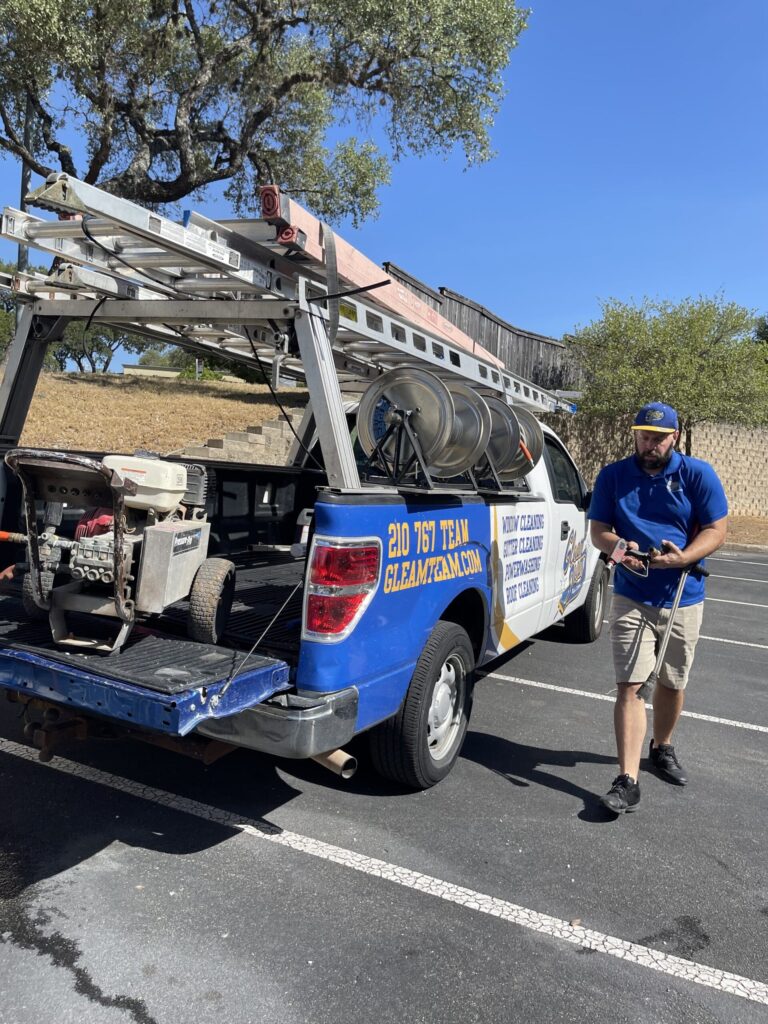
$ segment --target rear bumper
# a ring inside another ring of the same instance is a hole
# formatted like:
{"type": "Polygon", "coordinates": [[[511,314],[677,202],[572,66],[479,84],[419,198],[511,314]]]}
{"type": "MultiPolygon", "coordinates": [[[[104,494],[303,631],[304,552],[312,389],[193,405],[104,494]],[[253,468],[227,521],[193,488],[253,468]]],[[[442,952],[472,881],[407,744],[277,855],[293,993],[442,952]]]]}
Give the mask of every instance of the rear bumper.
{"type": "Polygon", "coordinates": [[[198,725],[196,732],[204,736],[278,756],[290,758],[306,758],[337,749],[349,741],[354,734],[357,717],[359,696],[355,686],[332,694],[319,694],[310,698],[290,694],[278,696],[227,718],[210,719],[198,725]]]}

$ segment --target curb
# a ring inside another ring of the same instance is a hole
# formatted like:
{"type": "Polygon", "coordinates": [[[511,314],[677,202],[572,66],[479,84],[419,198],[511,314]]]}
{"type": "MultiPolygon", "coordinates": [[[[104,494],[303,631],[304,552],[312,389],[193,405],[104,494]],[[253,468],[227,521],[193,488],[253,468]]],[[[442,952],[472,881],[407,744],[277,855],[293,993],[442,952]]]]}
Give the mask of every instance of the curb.
{"type": "Polygon", "coordinates": [[[730,552],[735,553],[753,553],[768,554],[768,545],[746,544],[740,544],[736,543],[730,544],[726,543],[716,554],[725,554],[730,552]]]}

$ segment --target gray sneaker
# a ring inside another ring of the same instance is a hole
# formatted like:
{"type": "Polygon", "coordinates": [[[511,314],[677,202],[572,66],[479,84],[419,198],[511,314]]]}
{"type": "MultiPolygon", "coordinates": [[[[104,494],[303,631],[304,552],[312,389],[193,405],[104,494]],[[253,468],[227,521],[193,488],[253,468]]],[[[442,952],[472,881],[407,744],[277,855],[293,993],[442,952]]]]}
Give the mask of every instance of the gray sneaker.
{"type": "Polygon", "coordinates": [[[608,810],[615,814],[634,811],[638,808],[640,800],[640,785],[627,774],[621,774],[613,782],[610,790],[601,800],[602,805],[608,810]]]}
{"type": "Polygon", "coordinates": [[[688,780],[687,775],[680,763],[675,752],[674,747],[670,744],[662,744],[656,745],[652,738],[650,742],[649,757],[652,765],[661,778],[671,783],[681,786],[687,785],[688,780]]]}

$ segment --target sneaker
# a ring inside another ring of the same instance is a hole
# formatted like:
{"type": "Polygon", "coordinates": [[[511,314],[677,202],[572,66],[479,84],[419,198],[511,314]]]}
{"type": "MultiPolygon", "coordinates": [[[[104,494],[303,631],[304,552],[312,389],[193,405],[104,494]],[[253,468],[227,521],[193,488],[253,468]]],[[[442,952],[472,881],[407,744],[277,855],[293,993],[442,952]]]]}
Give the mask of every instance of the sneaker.
{"type": "Polygon", "coordinates": [[[613,781],[610,791],[600,800],[603,806],[615,814],[619,814],[636,810],[640,801],[640,785],[627,774],[621,774],[613,781]]]}
{"type": "Polygon", "coordinates": [[[650,742],[649,757],[652,765],[663,779],[671,783],[682,786],[687,784],[688,778],[676,755],[674,748],[671,744],[662,744],[656,745],[652,738],[650,742]]]}

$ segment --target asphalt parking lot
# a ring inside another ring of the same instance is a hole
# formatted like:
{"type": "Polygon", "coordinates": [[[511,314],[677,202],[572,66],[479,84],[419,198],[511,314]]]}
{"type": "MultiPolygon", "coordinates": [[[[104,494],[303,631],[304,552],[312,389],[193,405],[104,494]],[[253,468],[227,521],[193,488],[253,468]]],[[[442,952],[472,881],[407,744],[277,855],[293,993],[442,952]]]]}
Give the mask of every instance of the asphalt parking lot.
{"type": "Polygon", "coordinates": [[[431,1022],[652,1022],[658,1024],[766,1021],[768,1001],[768,800],[765,781],[768,767],[768,553],[725,553],[711,560],[703,635],[675,745],[692,781],[682,790],[642,771],[642,807],[636,814],[614,819],[597,802],[616,774],[612,728],[612,675],[606,637],[586,648],[566,645],[556,627],[496,665],[477,685],[474,713],[462,758],[449,778],[428,793],[404,793],[378,780],[363,762],[356,777],[344,783],[318,766],[238,752],[208,768],[147,746],[118,743],[71,746],[47,766],[23,742],[13,706],[0,704],[0,1024],[134,1022],[138,1024],[431,1022]]]}

